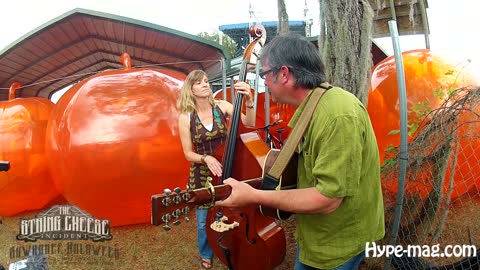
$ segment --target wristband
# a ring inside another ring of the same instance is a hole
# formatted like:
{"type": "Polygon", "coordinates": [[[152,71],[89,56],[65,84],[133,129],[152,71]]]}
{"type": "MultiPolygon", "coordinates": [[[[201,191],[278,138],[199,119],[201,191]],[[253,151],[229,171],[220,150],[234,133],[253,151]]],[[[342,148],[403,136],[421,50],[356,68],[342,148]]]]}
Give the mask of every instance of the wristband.
{"type": "Polygon", "coordinates": [[[206,159],[207,154],[203,154],[201,158],[201,162],[204,164],[206,164],[205,157],[206,159]]]}

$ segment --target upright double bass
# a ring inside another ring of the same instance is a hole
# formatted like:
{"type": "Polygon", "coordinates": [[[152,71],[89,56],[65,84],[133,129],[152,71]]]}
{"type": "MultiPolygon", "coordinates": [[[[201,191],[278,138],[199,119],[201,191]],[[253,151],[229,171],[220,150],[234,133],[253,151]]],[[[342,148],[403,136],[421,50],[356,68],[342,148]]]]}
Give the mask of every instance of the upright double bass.
{"type": "MultiPolygon", "coordinates": [[[[265,216],[261,214],[258,206],[234,209],[217,207],[210,209],[207,216],[207,237],[215,255],[231,270],[270,270],[282,263],[286,253],[286,241],[285,234],[274,218],[265,216]]],[[[233,114],[230,120],[230,127],[226,144],[218,148],[213,155],[219,160],[223,160],[223,168],[222,175],[217,184],[222,184],[226,178],[233,177],[241,181],[257,178],[255,187],[259,189],[263,172],[263,164],[267,165],[267,159],[270,149],[261,138],[255,129],[249,129],[241,124],[242,94],[236,94],[233,114]]],[[[227,197],[228,193],[228,186],[223,185],[216,187],[211,185],[207,188],[183,191],[179,187],[172,190],[166,189],[164,193],[152,196],[152,225],[164,225],[164,230],[170,230],[169,222],[177,225],[181,223],[180,219],[183,215],[187,221],[191,209],[190,204],[203,204],[227,197]]],[[[248,70],[256,65],[258,55],[265,40],[265,28],[260,25],[255,25],[250,28],[250,34],[255,38],[246,49],[240,69],[239,80],[245,81],[248,70]]]]}
{"type": "MultiPolygon", "coordinates": [[[[265,270],[272,269],[282,263],[286,252],[286,241],[284,231],[273,218],[264,216],[260,213],[258,206],[232,209],[223,207],[212,207],[207,216],[207,238],[216,256],[231,270],[265,270]],[[214,225],[225,224],[219,229],[214,225]]],[[[223,169],[220,184],[229,177],[233,177],[240,181],[262,176],[263,163],[270,149],[263,141],[257,132],[248,130],[240,121],[243,95],[237,93],[234,102],[234,110],[230,122],[230,127],[226,145],[218,150],[214,155],[218,156],[218,152],[223,151],[223,169]]],[[[252,25],[250,29],[250,34],[254,39],[245,50],[243,60],[240,68],[239,81],[245,81],[247,72],[257,64],[258,55],[266,39],[265,28],[261,25],[252,25]]]]}

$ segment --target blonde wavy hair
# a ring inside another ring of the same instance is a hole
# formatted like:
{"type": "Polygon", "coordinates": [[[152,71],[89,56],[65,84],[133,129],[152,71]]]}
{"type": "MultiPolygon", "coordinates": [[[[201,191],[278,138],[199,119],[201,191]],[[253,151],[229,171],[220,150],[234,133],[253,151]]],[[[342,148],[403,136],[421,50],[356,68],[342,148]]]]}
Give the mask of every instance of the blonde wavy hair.
{"type": "MultiPolygon", "coordinates": [[[[196,104],[195,99],[192,92],[192,87],[196,82],[201,81],[204,77],[208,77],[206,73],[202,70],[192,70],[187,76],[181,88],[181,91],[179,99],[177,102],[177,106],[178,110],[182,113],[191,113],[195,111],[196,104]]],[[[208,99],[213,108],[215,105],[212,89],[210,87],[210,95],[208,99]]]]}

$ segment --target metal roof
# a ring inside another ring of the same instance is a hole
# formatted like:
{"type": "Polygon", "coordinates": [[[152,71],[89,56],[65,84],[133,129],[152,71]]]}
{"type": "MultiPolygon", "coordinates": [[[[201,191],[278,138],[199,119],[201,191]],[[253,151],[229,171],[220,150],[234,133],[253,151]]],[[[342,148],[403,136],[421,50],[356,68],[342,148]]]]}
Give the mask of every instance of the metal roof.
{"type": "Polygon", "coordinates": [[[388,23],[391,20],[395,20],[397,25],[399,35],[405,35],[424,34],[427,39],[430,32],[426,8],[428,8],[428,1],[426,0],[415,1],[397,0],[386,1],[368,0],[374,12],[373,25],[373,38],[383,37],[387,37],[391,35],[388,23]],[[390,8],[393,3],[394,9],[390,8]]]}
{"type": "Polygon", "coordinates": [[[74,9],[48,22],[20,38],[0,52],[0,100],[8,99],[8,89],[13,82],[18,82],[22,84],[22,88],[17,91],[17,97],[26,97],[39,96],[48,98],[55,92],[71,84],[79,81],[101,71],[109,69],[121,69],[122,65],[119,60],[120,55],[125,52],[130,55],[133,67],[150,66],[154,68],[164,68],[176,70],[186,73],[194,69],[203,69],[210,75],[215,75],[221,72],[223,68],[229,68],[230,61],[224,48],[218,44],[205,39],[169,28],[138,20],[105,13],[82,9],[74,9]]]}

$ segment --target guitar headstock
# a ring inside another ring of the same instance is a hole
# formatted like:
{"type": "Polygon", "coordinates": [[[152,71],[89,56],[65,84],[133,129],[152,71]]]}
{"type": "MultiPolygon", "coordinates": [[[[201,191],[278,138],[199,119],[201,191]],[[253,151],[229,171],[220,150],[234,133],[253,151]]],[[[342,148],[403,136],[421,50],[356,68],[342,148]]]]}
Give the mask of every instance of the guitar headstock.
{"type": "Polygon", "coordinates": [[[185,222],[190,220],[189,216],[190,212],[194,209],[194,205],[190,205],[188,202],[191,197],[190,191],[188,189],[182,191],[180,187],[176,187],[172,192],[170,189],[165,189],[163,194],[154,195],[151,197],[152,205],[151,221],[153,225],[159,225],[164,224],[163,228],[167,231],[171,229],[169,223],[171,222],[175,225],[179,225],[181,222],[181,218],[183,215],[185,222]]]}
{"type": "MultiPolygon", "coordinates": [[[[163,224],[164,229],[168,231],[172,228],[168,224],[172,221],[175,226],[181,223],[180,219],[183,216],[186,221],[190,221],[188,215],[194,209],[195,205],[204,205],[213,206],[215,201],[227,198],[231,192],[231,187],[227,185],[220,185],[214,186],[210,184],[212,180],[211,177],[207,177],[208,181],[207,182],[206,187],[192,190],[187,188],[187,190],[183,191],[178,187],[173,190],[165,189],[163,194],[153,195],[151,198],[152,203],[151,212],[151,223],[154,225],[159,225],[163,224]]],[[[261,182],[261,178],[260,178],[243,181],[257,188],[261,182]]]]}

